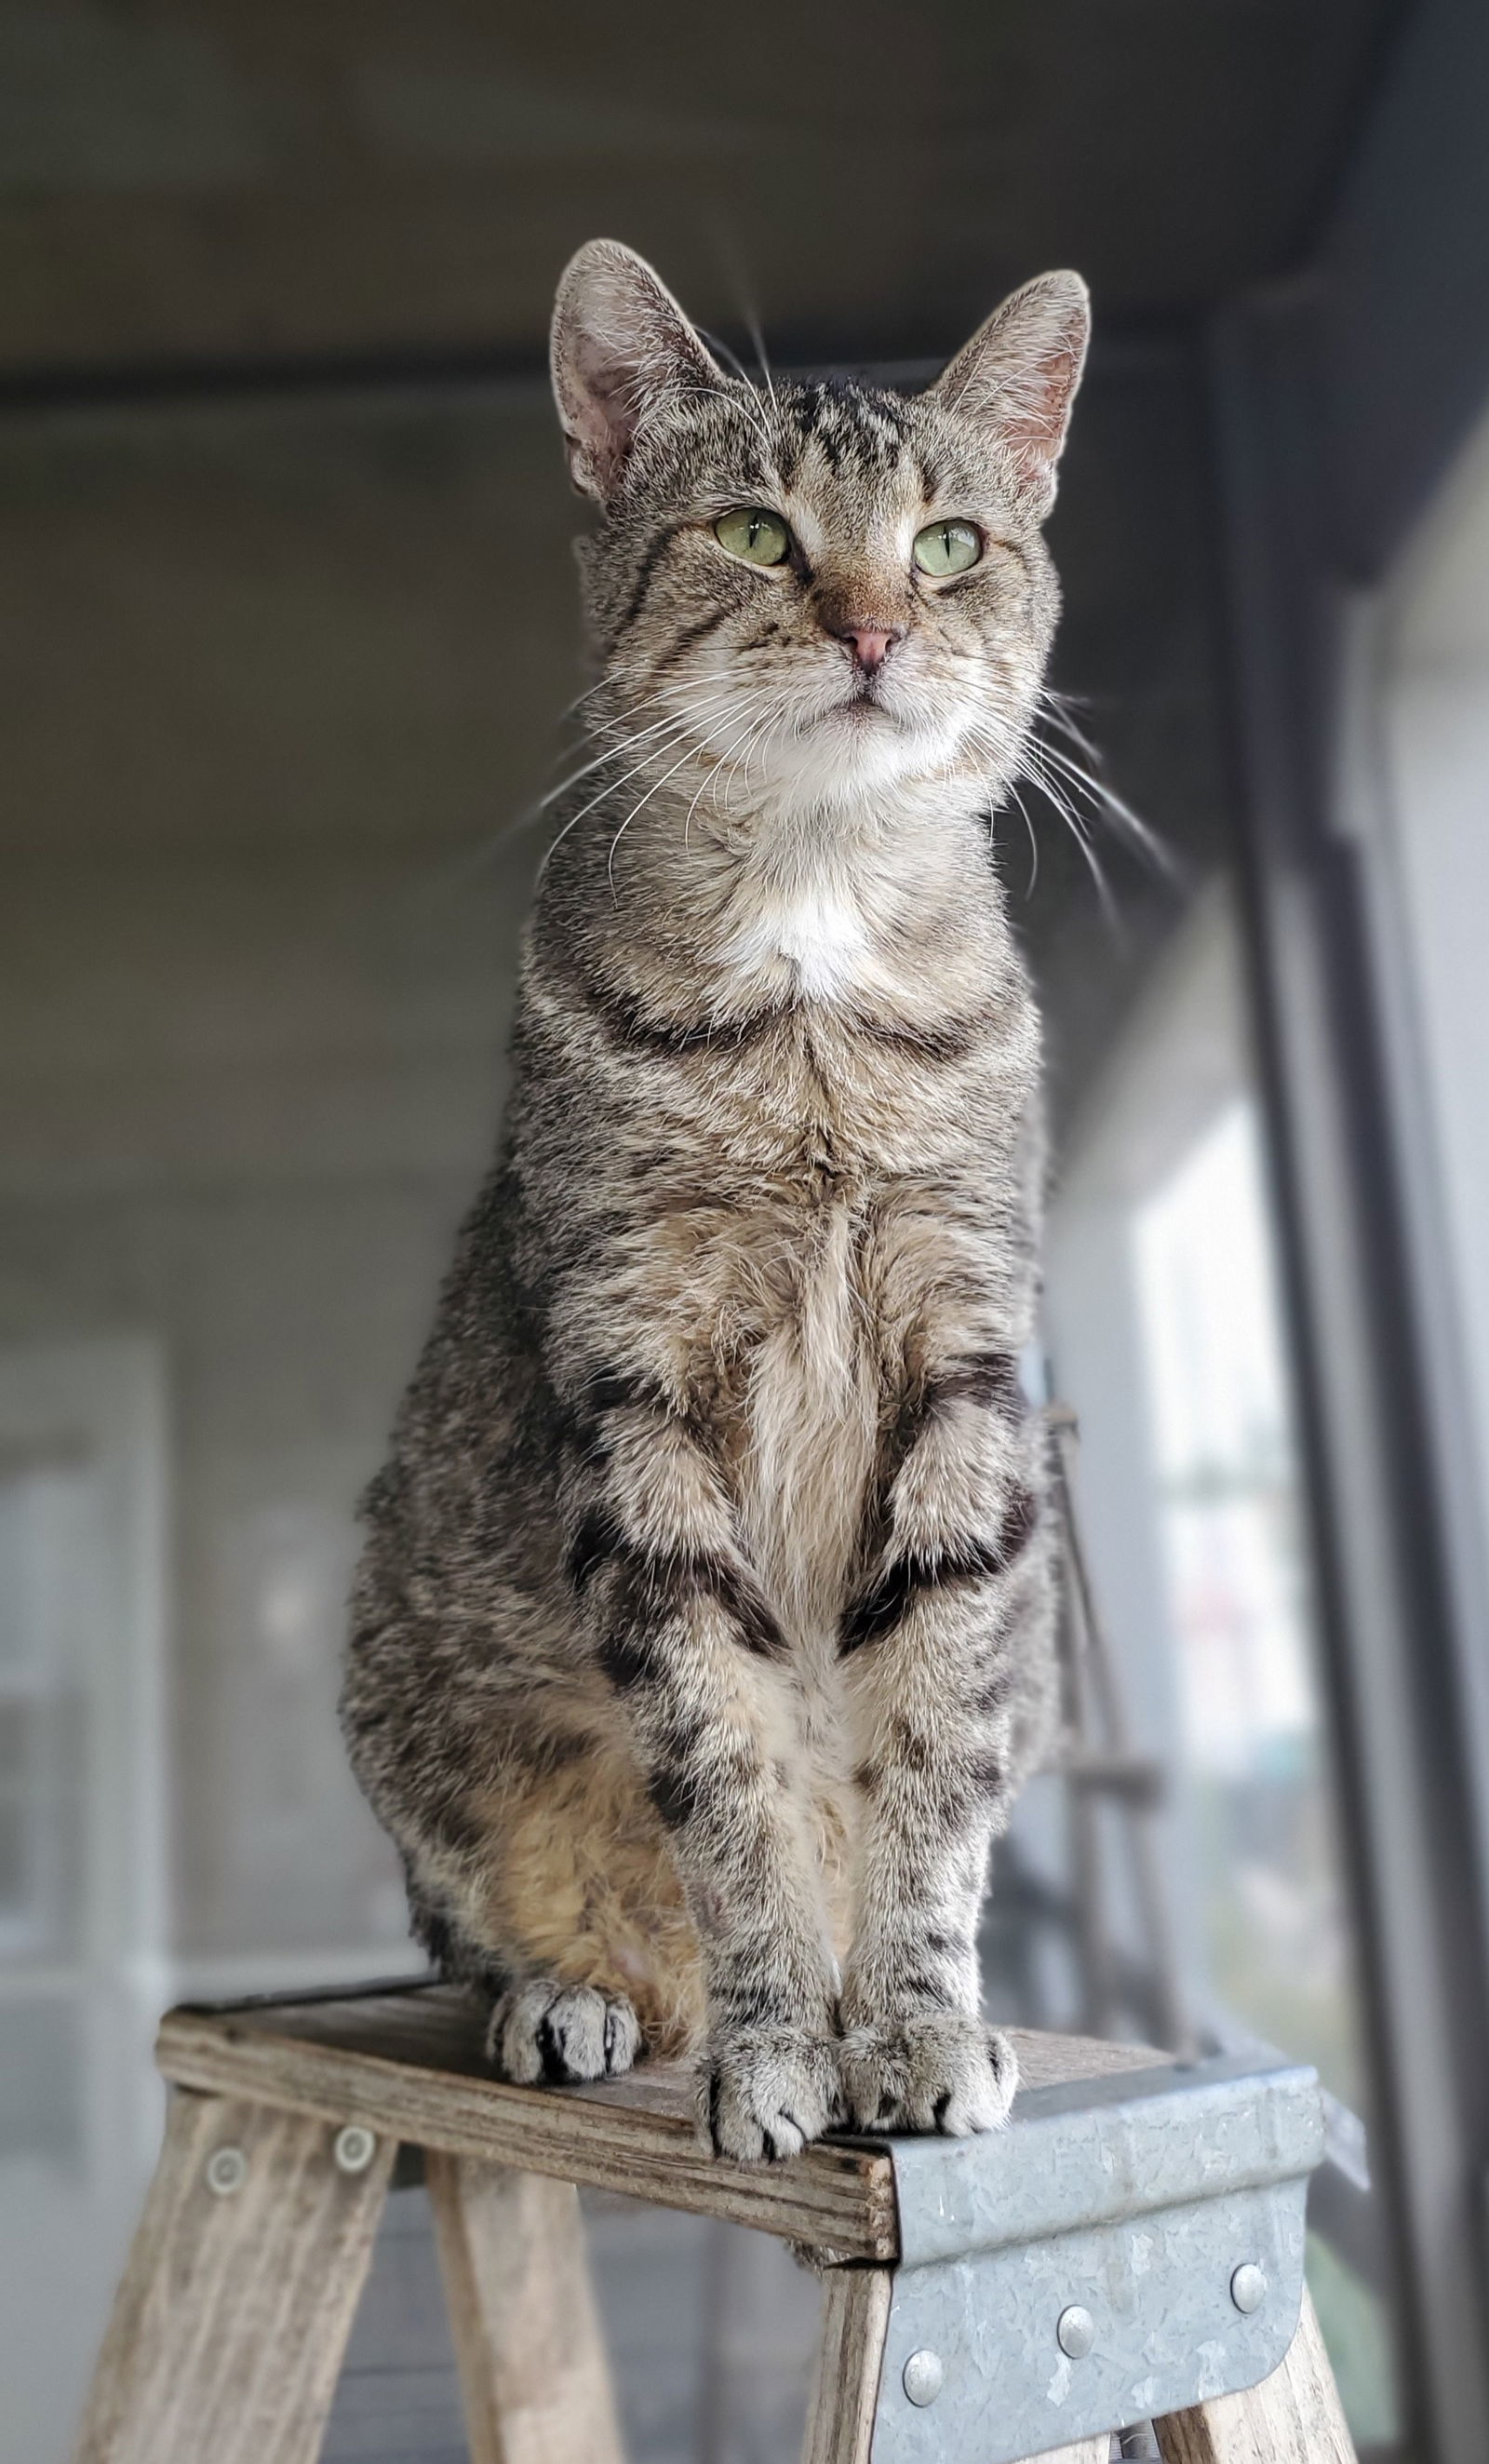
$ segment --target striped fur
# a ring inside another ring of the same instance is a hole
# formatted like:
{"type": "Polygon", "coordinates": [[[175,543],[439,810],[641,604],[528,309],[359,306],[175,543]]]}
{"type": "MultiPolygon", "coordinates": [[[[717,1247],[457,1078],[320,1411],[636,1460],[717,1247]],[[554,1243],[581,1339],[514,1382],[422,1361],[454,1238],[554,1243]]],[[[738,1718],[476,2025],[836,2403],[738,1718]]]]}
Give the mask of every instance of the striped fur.
{"type": "Polygon", "coordinates": [[[641,2043],[697,2056],[702,2123],[715,2147],[740,2157],[787,2155],[833,2120],[965,2131],[997,2123],[1013,2087],[1007,2046],[979,2017],[974,1935],[988,1853],[1050,1716],[1050,1591],[1040,1439],[1016,1369],[1034,1326],[1040,1159],[1037,1021],[990,856],[988,816],[1016,770],[1056,618],[1056,584],[1040,535],[1084,339],[1084,291],[1062,275],[1017,293],[928,394],[907,399],[842,384],[755,388],[721,373],[648,268],[599,242],[568,271],[555,319],[555,383],[576,478],[603,511],[582,561],[601,680],[588,704],[594,765],[569,789],[526,945],[504,1148],[468,1221],[384,1469],[369,1493],[342,1711],[356,1771],[405,1859],[415,1927],[444,1969],[492,1994],[493,2058],[515,2078],[587,2077],[626,2066],[641,2043]],[[787,565],[764,571],[727,556],[712,524],[741,502],[778,511],[796,541],[787,565]],[[975,522],[987,551],[954,582],[926,583],[910,562],[914,533],[942,514],[975,522]],[[846,637],[868,627],[890,642],[871,671],[846,637]]]}

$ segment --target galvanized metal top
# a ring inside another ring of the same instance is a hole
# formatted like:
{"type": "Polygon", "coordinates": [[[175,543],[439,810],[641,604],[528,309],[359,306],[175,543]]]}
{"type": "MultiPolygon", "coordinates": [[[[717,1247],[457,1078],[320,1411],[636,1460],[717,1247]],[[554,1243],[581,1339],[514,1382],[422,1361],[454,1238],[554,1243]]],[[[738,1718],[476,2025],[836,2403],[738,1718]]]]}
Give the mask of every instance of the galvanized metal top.
{"type": "Polygon", "coordinates": [[[902,2261],[894,2277],[873,2444],[875,2464],[1010,2464],[1253,2385],[1278,2365],[1296,2328],[1302,2291],[1306,2178],[1324,2152],[1323,2107],[1314,2073],[1302,2066],[1254,2070],[1244,2057],[1119,2073],[1020,2093],[1006,2131],[964,2141],[921,2138],[887,2141],[896,2185],[902,2261]]]}
{"type": "Polygon", "coordinates": [[[1259,2071],[1245,2057],[1222,2057],[1201,2062],[1121,2073],[1019,2093],[1007,2130],[958,2140],[927,2136],[888,2140],[899,2203],[901,2267],[927,2265],[1304,2176],[1322,2161],[1324,2117],[1316,2075],[1307,2065],[1259,2071]]]}

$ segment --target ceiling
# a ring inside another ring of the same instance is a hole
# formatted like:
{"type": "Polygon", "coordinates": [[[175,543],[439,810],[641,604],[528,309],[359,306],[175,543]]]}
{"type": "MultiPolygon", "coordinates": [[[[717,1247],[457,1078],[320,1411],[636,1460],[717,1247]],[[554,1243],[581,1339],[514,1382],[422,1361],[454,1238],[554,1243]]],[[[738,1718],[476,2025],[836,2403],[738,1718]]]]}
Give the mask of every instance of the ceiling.
{"type": "Polygon", "coordinates": [[[472,0],[36,0],[0,7],[0,370],[23,372],[476,353],[520,362],[539,352],[556,271],[579,240],[607,231],[644,249],[704,319],[737,331],[754,310],[784,351],[882,358],[947,348],[1011,283],[1052,262],[1082,266],[1108,322],[1164,319],[1297,263],[1332,191],[1401,9],[1398,0],[866,0],[849,9],[754,0],[748,9],[577,0],[545,11],[472,0]]]}

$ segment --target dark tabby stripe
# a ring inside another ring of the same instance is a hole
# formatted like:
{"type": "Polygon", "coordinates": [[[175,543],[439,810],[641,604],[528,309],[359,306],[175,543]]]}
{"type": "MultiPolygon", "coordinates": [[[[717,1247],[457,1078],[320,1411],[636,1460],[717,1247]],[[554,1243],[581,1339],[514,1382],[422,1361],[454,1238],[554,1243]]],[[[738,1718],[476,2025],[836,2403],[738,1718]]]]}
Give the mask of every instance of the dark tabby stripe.
{"type": "Polygon", "coordinates": [[[1017,1359],[1005,1353],[989,1352],[973,1355],[932,1378],[928,1401],[932,1405],[940,1399],[966,1399],[983,1405],[1015,1405],[1022,1409],[1023,1398],[1017,1359]]]}
{"type": "Polygon", "coordinates": [[[956,2009],[960,1999],[957,1990],[931,1971],[911,1967],[903,1977],[896,1976],[895,1991],[897,2004],[915,2012],[956,2009]]]}
{"type": "Polygon", "coordinates": [[[728,1569],[714,1565],[709,1573],[708,1586],[734,1619],[746,1648],[759,1658],[784,1657],[788,1646],[777,1621],[767,1605],[749,1585],[728,1569]]]}
{"type": "Polygon", "coordinates": [[[672,667],[702,640],[719,628],[734,611],[726,605],[715,609],[683,629],[670,645],[662,663],[663,670],[672,667]]]}
{"type": "Polygon", "coordinates": [[[696,1768],[682,1764],[663,1767],[653,1773],[648,1784],[648,1795],[664,1825],[668,1829],[679,1829],[695,1818],[706,1800],[707,1793],[702,1777],[696,1768]]]}
{"type": "Polygon", "coordinates": [[[586,1512],[576,1532],[567,1555],[566,1571],[569,1581],[576,1592],[582,1594],[596,1574],[627,1545],[620,1526],[608,1509],[598,1506],[586,1512]]]}
{"type": "Polygon", "coordinates": [[[924,1949],[933,1957],[959,1958],[966,1956],[971,1946],[967,1941],[936,1928],[928,1928],[922,1938],[924,1949]]]}
{"type": "Polygon", "coordinates": [[[734,1753],[719,1759],[708,1754],[706,1734],[696,1727],[658,1752],[647,1782],[648,1795],[667,1828],[679,1829],[690,1822],[726,1824],[747,1798],[752,1785],[759,1773],[752,1756],[734,1753]]]}
{"type": "MultiPolygon", "coordinates": [[[[642,1372],[604,1370],[594,1375],[572,1403],[555,1405],[560,1434],[569,1439],[591,1465],[600,1465],[612,1452],[604,1422],[607,1415],[628,1410],[666,1419],[681,1431],[694,1447],[711,1458],[716,1455],[715,1434],[706,1419],[668,1391],[660,1381],[642,1372]]],[[[569,1573],[573,1576],[573,1552],[571,1549],[569,1573]]],[[[581,1534],[592,1517],[586,1516],[581,1534]]]]}
{"type": "Polygon", "coordinates": [[[1004,1786],[1007,1774],[1003,1758],[996,1752],[989,1750],[974,1757],[966,1770],[966,1781],[969,1791],[983,1803],[990,1803],[996,1800],[1004,1786]]]}
{"type": "Polygon", "coordinates": [[[620,619],[619,628],[622,632],[633,622],[645,602],[657,568],[682,525],[677,522],[662,528],[651,541],[642,561],[630,597],[620,619]]]}
{"type": "Polygon", "coordinates": [[[669,1398],[657,1381],[641,1373],[629,1373],[613,1369],[602,1371],[589,1380],[584,1390],[584,1399],[591,1411],[598,1414],[624,1408],[666,1410],[669,1408],[669,1398]]]}
{"type": "Polygon", "coordinates": [[[652,1657],[646,1638],[656,1635],[700,1594],[712,1595],[734,1619],[742,1647],[758,1657],[783,1656],[786,1642],[771,1611],[746,1578],[719,1560],[704,1555],[646,1552],[628,1541],[609,1510],[600,1506],[585,1513],[568,1551],[568,1576],[575,1590],[582,1594],[606,1565],[617,1562],[620,1572],[607,1620],[608,1634],[601,1651],[611,1655],[607,1672],[622,1687],[638,1683],[649,1671],[652,1657]]]}
{"type": "Polygon", "coordinates": [[[965,1398],[982,1406],[1002,1408],[1011,1421],[1022,1418],[1025,1405],[1016,1359],[1010,1354],[993,1352],[973,1354],[928,1377],[906,1396],[887,1439],[869,1540],[871,1553],[887,1532],[893,1485],[923,1429],[950,1402],[965,1398]]]}
{"type": "Polygon", "coordinates": [[[742,1019],[668,1023],[646,1018],[634,1001],[588,982],[584,988],[588,1002],[611,1044],[628,1051],[669,1056],[683,1056],[700,1051],[735,1052],[759,1039],[789,1016],[795,1004],[768,1007],[742,1019]]]}
{"type": "Polygon", "coordinates": [[[852,1013],[853,1027],[870,1041],[930,1060],[948,1062],[963,1059],[990,1039],[997,1022],[985,1012],[937,1027],[917,1025],[902,1021],[893,1022],[857,1011],[852,1013]]]}
{"type": "Polygon", "coordinates": [[[624,1693],[655,1680],[665,1661],[665,1650],[659,1653],[656,1636],[634,1632],[619,1621],[602,1632],[596,1653],[601,1670],[617,1693],[624,1693]]]}
{"type": "Polygon", "coordinates": [[[1030,1537],[1038,1516],[1038,1504],[1030,1491],[1016,1490],[995,1542],[965,1540],[932,1555],[911,1551],[893,1562],[869,1593],[850,1610],[844,1621],[839,1652],[845,1655],[889,1633],[902,1621],[914,1598],[928,1593],[975,1582],[1005,1572],[1030,1537]]]}
{"type": "Polygon", "coordinates": [[[789,2012],[778,1984],[745,1974],[733,1973],[722,1979],[717,1990],[717,2008],[734,2028],[745,2029],[771,2024],[779,2024],[789,2012]]]}

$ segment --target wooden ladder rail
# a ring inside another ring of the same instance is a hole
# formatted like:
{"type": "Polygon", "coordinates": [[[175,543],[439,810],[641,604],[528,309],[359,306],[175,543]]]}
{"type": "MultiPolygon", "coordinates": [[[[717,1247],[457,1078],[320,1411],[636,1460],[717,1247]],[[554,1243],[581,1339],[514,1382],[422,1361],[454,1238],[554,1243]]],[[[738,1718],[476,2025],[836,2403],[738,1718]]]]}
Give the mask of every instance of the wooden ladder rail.
{"type": "MultiPolygon", "coordinates": [[[[473,2464],[623,2464],[623,2449],[583,2247],[576,2183],[756,2227],[805,2246],[823,2265],[826,2299],[801,2464],[871,2464],[899,2239],[893,2167],[885,2149],[828,2141],[782,2167],[743,2167],[710,2159],[694,2143],[690,2082],[674,2068],[647,2064],[626,2080],[571,2091],[511,2087],[483,2074],[478,2015],[452,1989],[427,1987],[167,2014],[158,2060],[173,2090],[164,2149],[97,2365],[76,2456],[84,2464],[315,2464],[400,2144],[423,2148],[473,2464]]],[[[1166,2464],[1353,2464],[1353,2452],[1306,2295],[1297,2335],[1281,2366],[1256,2388],[1194,2405],[1155,2425],[1166,2464]]],[[[1016,2033],[1025,2085],[1057,2085],[1153,2064],[1149,2049],[1016,2033]]],[[[1048,2452],[1049,2464],[1107,2464],[1106,2434],[1048,2452]]]]}

